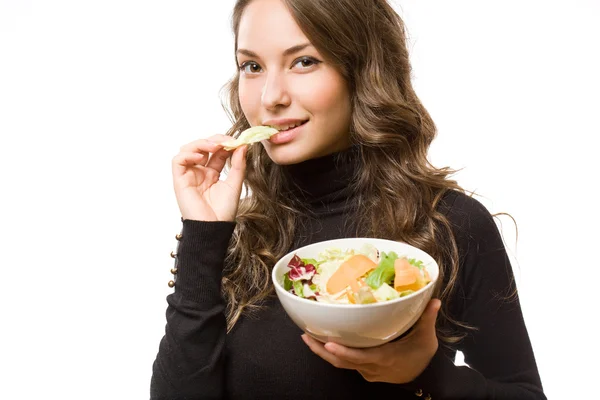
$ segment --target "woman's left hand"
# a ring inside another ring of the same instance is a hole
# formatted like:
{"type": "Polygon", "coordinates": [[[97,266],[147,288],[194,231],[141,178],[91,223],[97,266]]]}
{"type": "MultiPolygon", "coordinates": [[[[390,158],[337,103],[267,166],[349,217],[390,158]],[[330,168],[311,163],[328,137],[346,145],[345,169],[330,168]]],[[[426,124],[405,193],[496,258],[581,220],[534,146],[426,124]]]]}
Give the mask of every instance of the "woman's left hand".
{"type": "Polygon", "coordinates": [[[436,334],[435,325],[439,308],[441,304],[438,299],[432,299],[428,304],[424,312],[411,331],[404,338],[376,347],[361,349],[347,347],[331,342],[324,344],[305,334],[301,337],[313,352],[337,368],[351,369],[356,370],[369,382],[385,382],[399,384],[410,382],[419,376],[429,364],[438,348],[438,340],[436,334]]]}

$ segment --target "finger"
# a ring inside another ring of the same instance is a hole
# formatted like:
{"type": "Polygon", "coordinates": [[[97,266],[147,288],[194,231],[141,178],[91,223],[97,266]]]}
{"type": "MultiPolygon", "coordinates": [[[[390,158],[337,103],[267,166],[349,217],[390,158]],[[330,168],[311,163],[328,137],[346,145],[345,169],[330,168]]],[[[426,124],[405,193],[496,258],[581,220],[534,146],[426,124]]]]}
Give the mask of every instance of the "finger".
{"type": "Polygon", "coordinates": [[[225,135],[214,135],[208,138],[199,139],[189,143],[181,147],[181,152],[204,152],[213,153],[222,147],[220,143],[230,139],[230,137],[225,135]]]}
{"type": "Polygon", "coordinates": [[[360,365],[367,364],[377,364],[380,362],[382,349],[378,348],[360,349],[354,348],[350,348],[333,342],[329,342],[324,345],[324,347],[327,351],[337,357],[343,360],[351,363],[360,365]]]}
{"type": "Polygon", "coordinates": [[[206,167],[216,170],[220,173],[223,169],[226,163],[228,158],[231,156],[231,152],[225,150],[220,148],[211,156],[208,163],[206,167]]]}
{"type": "Polygon", "coordinates": [[[234,137],[228,135],[218,134],[207,138],[208,141],[218,144],[232,140],[234,137]]]}
{"type": "Polygon", "coordinates": [[[245,177],[246,163],[246,157],[248,149],[248,145],[244,145],[234,150],[232,157],[231,168],[228,173],[225,181],[228,185],[232,187],[241,189],[245,177]]]}
{"type": "Polygon", "coordinates": [[[189,152],[181,152],[173,158],[172,162],[173,168],[173,173],[176,175],[181,175],[185,173],[188,168],[196,166],[202,166],[206,163],[207,159],[207,155],[203,153],[189,152]]]}
{"type": "Polygon", "coordinates": [[[432,332],[435,336],[435,326],[437,318],[438,313],[441,306],[441,300],[437,299],[430,300],[423,313],[419,320],[415,326],[415,331],[419,331],[432,332]]]}
{"type": "Polygon", "coordinates": [[[320,342],[305,334],[304,333],[301,337],[308,346],[313,353],[314,353],[337,368],[350,369],[357,370],[358,366],[350,362],[341,359],[336,356],[325,349],[324,345],[320,342]]]}
{"type": "MultiPolygon", "coordinates": [[[[184,145],[186,146],[182,146],[180,152],[176,157],[179,156],[194,154],[200,154],[204,157],[203,158],[200,162],[191,164],[188,165],[200,165],[205,166],[207,163],[209,159],[209,151],[200,150],[200,148],[198,147],[194,147],[190,145],[184,145]]],[[[198,158],[193,158],[196,159],[198,158]]]]}

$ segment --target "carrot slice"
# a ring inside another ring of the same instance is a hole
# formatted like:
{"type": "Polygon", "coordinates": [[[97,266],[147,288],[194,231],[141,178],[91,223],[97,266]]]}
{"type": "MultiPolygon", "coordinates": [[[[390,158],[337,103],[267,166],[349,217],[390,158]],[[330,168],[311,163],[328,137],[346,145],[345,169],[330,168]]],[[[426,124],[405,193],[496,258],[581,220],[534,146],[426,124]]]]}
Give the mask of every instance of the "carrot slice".
{"type": "Polygon", "coordinates": [[[413,269],[409,269],[407,270],[401,270],[397,271],[394,280],[394,287],[396,288],[400,286],[404,286],[413,284],[417,281],[417,277],[413,269]]]}
{"type": "Polygon", "coordinates": [[[395,281],[394,288],[400,292],[406,290],[411,290],[416,291],[420,289],[426,285],[428,281],[425,278],[418,267],[412,265],[410,270],[413,274],[410,283],[404,283],[409,281],[407,280],[403,281],[401,280],[395,281]]]}
{"type": "Polygon", "coordinates": [[[346,293],[348,300],[349,298],[350,303],[355,304],[356,304],[356,299],[355,301],[354,294],[351,292],[347,291],[346,293]]]}
{"type": "Polygon", "coordinates": [[[395,271],[398,271],[400,269],[410,269],[411,265],[412,266],[406,258],[398,258],[394,261],[394,265],[395,271]]]}
{"type": "Polygon", "coordinates": [[[394,263],[395,274],[394,281],[394,287],[397,291],[399,286],[400,287],[414,284],[417,280],[420,274],[420,270],[416,267],[410,264],[406,258],[398,258],[394,263]]]}
{"type": "Polygon", "coordinates": [[[329,293],[337,293],[351,285],[368,272],[377,267],[376,263],[366,256],[360,254],[351,257],[342,264],[330,278],[327,283],[326,288],[329,293]]]}
{"type": "Polygon", "coordinates": [[[359,290],[361,286],[357,280],[352,280],[350,283],[350,285],[352,292],[357,293],[359,290]]]}

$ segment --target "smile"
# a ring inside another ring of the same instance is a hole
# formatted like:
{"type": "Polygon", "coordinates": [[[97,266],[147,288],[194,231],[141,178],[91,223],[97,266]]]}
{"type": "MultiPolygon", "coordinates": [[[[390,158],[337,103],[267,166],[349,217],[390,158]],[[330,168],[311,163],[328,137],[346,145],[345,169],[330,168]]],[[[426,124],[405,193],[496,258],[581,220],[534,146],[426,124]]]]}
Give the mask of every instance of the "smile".
{"type": "MultiPolygon", "coordinates": [[[[281,130],[270,138],[269,141],[273,144],[283,144],[291,142],[302,130],[304,126],[308,121],[308,120],[289,125],[280,125],[280,128],[286,128],[281,130]]],[[[276,125],[270,125],[276,128],[276,125]]]]}
{"type": "Polygon", "coordinates": [[[289,124],[275,125],[277,124],[269,125],[272,127],[282,132],[286,131],[305,124],[308,120],[304,120],[306,121],[300,121],[293,123],[289,124]]]}

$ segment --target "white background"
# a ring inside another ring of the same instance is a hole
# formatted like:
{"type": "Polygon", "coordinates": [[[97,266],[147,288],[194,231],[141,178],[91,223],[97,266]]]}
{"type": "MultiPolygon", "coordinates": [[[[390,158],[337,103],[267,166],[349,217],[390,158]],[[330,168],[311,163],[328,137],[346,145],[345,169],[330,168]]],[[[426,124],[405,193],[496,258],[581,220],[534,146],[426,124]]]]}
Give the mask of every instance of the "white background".
{"type": "MultiPolygon", "coordinates": [[[[1,0],[0,5],[0,249],[1,281],[0,399],[60,398],[65,399],[147,399],[152,365],[164,329],[167,288],[180,219],[171,184],[170,160],[184,143],[226,130],[229,124],[219,102],[219,89],[235,71],[229,20],[233,1],[143,1],[139,0],[69,1],[1,0]]],[[[514,259],[524,313],[548,398],[561,399],[594,393],[588,385],[598,378],[583,361],[598,354],[592,322],[597,314],[598,240],[597,188],[599,181],[596,171],[600,64],[598,57],[600,6],[598,1],[398,1],[409,30],[416,90],[437,123],[440,132],[430,155],[435,165],[462,168],[456,177],[465,188],[477,191],[492,212],[510,212],[518,221],[519,237],[515,246],[514,226],[504,217],[504,234],[514,259]]]]}

